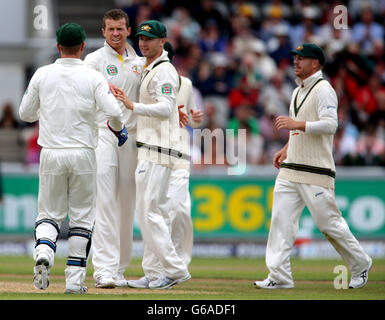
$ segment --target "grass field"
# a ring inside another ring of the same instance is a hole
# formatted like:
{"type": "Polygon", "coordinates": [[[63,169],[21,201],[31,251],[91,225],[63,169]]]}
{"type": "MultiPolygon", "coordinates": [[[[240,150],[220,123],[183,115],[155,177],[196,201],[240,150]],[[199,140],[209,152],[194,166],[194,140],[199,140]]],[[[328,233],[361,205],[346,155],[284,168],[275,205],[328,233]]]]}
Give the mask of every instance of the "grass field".
{"type": "MultiPolygon", "coordinates": [[[[338,275],[333,272],[335,266],[343,264],[341,260],[304,260],[292,259],[292,270],[295,281],[295,289],[265,290],[258,290],[253,287],[253,281],[264,279],[268,273],[263,259],[215,258],[194,258],[191,263],[190,268],[192,279],[169,290],[155,290],[124,288],[106,289],[98,289],[94,287],[92,264],[88,267],[86,283],[89,289],[88,295],[67,295],[63,294],[65,287],[64,273],[65,265],[65,259],[56,257],[55,266],[51,268],[50,287],[46,290],[36,290],[33,286],[32,278],[33,262],[32,257],[0,257],[0,300],[96,300],[218,300],[359,300],[385,300],[385,259],[374,260],[368,283],[364,288],[353,290],[334,289],[333,280],[338,275]]],[[[143,275],[140,259],[134,259],[125,274],[126,278],[135,279],[143,275]]]]}

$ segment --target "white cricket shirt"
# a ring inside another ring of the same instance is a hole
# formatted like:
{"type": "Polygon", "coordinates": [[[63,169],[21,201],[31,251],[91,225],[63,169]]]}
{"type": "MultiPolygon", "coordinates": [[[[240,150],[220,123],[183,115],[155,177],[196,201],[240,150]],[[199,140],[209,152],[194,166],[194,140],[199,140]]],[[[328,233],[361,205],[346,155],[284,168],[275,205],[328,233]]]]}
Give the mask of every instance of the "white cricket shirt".
{"type": "Polygon", "coordinates": [[[110,91],[107,82],[100,73],[88,67],[79,59],[67,58],[63,59],[57,59],[55,63],[37,69],[30,82],[22,100],[19,111],[20,118],[24,121],[31,122],[39,120],[39,133],[38,144],[45,148],[76,148],[81,147],[96,148],[98,137],[98,127],[96,121],[96,113],[99,109],[107,115],[108,119],[122,122],[123,116],[117,101],[110,91]]]}
{"type": "MultiPolygon", "coordinates": [[[[108,83],[111,83],[123,90],[131,101],[139,101],[139,91],[141,80],[141,76],[145,59],[138,56],[133,48],[127,43],[125,53],[123,56],[119,54],[105,42],[104,47],[101,48],[89,54],[85,57],[84,62],[87,65],[103,74],[108,83]]],[[[127,109],[121,101],[118,101],[120,107],[122,111],[125,125],[128,130],[132,130],[136,129],[136,116],[132,111],[127,109]]],[[[103,113],[99,112],[97,116],[98,126],[105,128],[107,120],[103,113]]]]}

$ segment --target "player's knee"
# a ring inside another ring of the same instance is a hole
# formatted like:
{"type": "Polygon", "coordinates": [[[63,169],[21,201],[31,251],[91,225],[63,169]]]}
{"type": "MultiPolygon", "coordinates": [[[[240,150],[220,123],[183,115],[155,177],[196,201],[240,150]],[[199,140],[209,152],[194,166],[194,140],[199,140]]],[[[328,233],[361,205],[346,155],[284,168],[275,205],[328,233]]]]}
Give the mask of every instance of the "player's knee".
{"type": "Polygon", "coordinates": [[[34,234],[35,242],[35,248],[41,245],[45,245],[47,246],[55,252],[56,252],[56,244],[58,236],[60,232],[59,225],[54,221],[50,219],[41,219],[35,223],[35,230],[34,234]]]}

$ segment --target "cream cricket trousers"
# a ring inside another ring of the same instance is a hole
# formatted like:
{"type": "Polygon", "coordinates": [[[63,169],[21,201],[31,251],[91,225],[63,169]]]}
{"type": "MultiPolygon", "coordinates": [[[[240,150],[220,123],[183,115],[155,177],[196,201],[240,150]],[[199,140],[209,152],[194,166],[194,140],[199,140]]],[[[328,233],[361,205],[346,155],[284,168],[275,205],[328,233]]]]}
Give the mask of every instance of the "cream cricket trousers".
{"type": "Polygon", "coordinates": [[[135,209],[135,172],[137,161],[136,134],[133,132],[129,132],[128,138],[124,145],[118,147],[116,138],[108,128],[99,128],[99,136],[98,145],[96,149],[97,169],[97,188],[95,225],[92,246],[92,261],[94,268],[94,278],[105,276],[114,278],[119,274],[123,274],[130,262],[133,237],[133,229],[135,209]]]}
{"type": "Polygon", "coordinates": [[[270,272],[268,277],[279,284],[294,284],[291,272],[290,261],[290,255],[297,234],[299,221],[300,216],[305,206],[308,208],[317,226],[341,256],[348,266],[353,276],[359,275],[368,266],[370,258],[365,252],[357,240],[350,231],[346,222],[343,218],[336,204],[334,190],[314,185],[296,183],[277,178],[274,191],[271,223],[266,252],[266,264],[270,272]]]}
{"type": "Polygon", "coordinates": [[[171,237],[171,225],[169,192],[171,169],[158,164],[143,160],[139,160],[136,172],[136,184],[137,188],[136,207],[136,212],[140,228],[143,241],[144,249],[142,265],[145,276],[151,279],[155,279],[162,275],[174,279],[185,277],[188,273],[187,266],[181,257],[177,254],[176,249],[171,237]]]}
{"type": "MultiPolygon", "coordinates": [[[[51,243],[55,243],[58,236],[58,230],[68,213],[70,230],[68,242],[69,255],[65,272],[67,284],[82,286],[86,275],[87,246],[90,242],[95,215],[96,179],[96,161],[94,149],[83,148],[49,149],[43,148],[40,155],[39,179],[38,212],[37,222],[47,220],[52,223],[40,223],[35,229],[35,239],[48,239],[51,243]],[[70,236],[72,230],[78,228],[85,230],[86,237],[70,236]],[[69,265],[72,258],[83,261],[82,265],[78,266],[69,265]],[[56,228],[52,225],[56,223],[56,228]]],[[[54,251],[49,245],[41,244],[35,247],[33,254],[35,261],[42,252],[48,257],[50,266],[54,265],[54,251]]]]}
{"type": "Polygon", "coordinates": [[[190,171],[183,169],[176,170],[171,170],[170,185],[168,198],[170,199],[170,204],[171,232],[171,237],[178,255],[182,258],[187,266],[188,266],[191,260],[193,244],[193,226],[191,216],[191,202],[189,190],[189,183],[190,171]]]}

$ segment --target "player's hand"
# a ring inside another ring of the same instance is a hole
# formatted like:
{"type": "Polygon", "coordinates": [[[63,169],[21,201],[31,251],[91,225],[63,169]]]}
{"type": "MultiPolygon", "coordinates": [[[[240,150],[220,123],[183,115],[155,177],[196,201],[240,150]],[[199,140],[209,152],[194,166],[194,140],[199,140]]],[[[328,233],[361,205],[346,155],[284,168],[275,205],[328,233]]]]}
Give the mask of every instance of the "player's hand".
{"type": "Polygon", "coordinates": [[[114,95],[117,100],[122,101],[124,105],[125,105],[127,109],[132,110],[133,110],[134,106],[133,103],[128,97],[125,93],[124,91],[117,87],[114,88],[115,93],[114,95]]]}
{"type": "Polygon", "coordinates": [[[188,115],[184,112],[181,110],[184,106],[185,105],[180,105],[178,106],[179,118],[179,122],[181,129],[182,127],[187,125],[189,121],[188,115]]]}
{"type": "Polygon", "coordinates": [[[286,146],[283,148],[274,155],[273,161],[273,165],[278,169],[280,168],[280,164],[286,159],[287,155],[287,146],[286,146]]]}
{"type": "Polygon", "coordinates": [[[115,85],[111,83],[108,83],[110,91],[111,91],[111,92],[115,97],[115,95],[117,91],[117,89],[118,89],[120,88],[115,85]]]}
{"type": "Polygon", "coordinates": [[[278,116],[275,123],[276,127],[279,131],[281,129],[296,130],[300,130],[305,131],[306,123],[307,122],[298,121],[286,116],[278,116]]]}
{"type": "Polygon", "coordinates": [[[203,113],[199,110],[190,109],[191,114],[192,118],[193,121],[199,124],[203,121],[203,113]]]}

